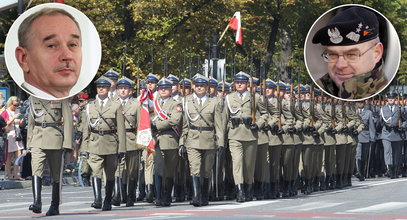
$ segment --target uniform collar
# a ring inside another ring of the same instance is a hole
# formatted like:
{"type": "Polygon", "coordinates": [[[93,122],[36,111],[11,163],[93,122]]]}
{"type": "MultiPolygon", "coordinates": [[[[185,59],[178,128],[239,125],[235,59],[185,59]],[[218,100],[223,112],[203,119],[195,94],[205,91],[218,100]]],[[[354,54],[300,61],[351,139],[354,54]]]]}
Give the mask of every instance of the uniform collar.
{"type": "Polygon", "coordinates": [[[37,96],[41,97],[41,99],[57,99],[57,98],[48,93],[45,92],[32,85],[27,82],[23,82],[23,84],[21,86],[33,94],[37,96]]]}

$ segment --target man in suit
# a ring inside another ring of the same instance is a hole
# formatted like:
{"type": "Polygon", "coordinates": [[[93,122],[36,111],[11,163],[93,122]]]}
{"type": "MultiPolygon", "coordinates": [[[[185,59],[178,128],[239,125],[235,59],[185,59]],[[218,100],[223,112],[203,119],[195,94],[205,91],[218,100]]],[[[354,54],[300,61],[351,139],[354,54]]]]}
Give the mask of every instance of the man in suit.
{"type": "Polygon", "coordinates": [[[260,99],[259,95],[254,96],[247,90],[250,77],[247,73],[240,72],[235,75],[235,81],[236,91],[226,96],[225,101],[225,105],[223,113],[224,122],[224,131],[229,127],[228,134],[229,145],[232,157],[233,165],[233,176],[238,189],[237,202],[243,202],[252,200],[252,195],[251,193],[253,185],[257,143],[258,135],[258,129],[262,129],[264,127],[268,117],[266,109],[260,99]],[[260,111],[260,117],[253,120],[252,115],[253,107],[255,111],[260,111]],[[253,102],[250,101],[254,101],[254,106],[252,106],[253,102]]]}
{"type": "Polygon", "coordinates": [[[358,107],[357,112],[360,116],[363,122],[364,127],[362,131],[358,135],[358,142],[356,152],[356,162],[358,174],[357,178],[358,177],[360,181],[364,181],[365,177],[367,177],[367,167],[370,144],[375,141],[375,135],[376,131],[375,129],[375,125],[373,121],[373,114],[371,110],[365,107],[365,102],[361,101],[356,103],[358,107]]]}
{"type": "Polygon", "coordinates": [[[193,196],[191,204],[195,206],[203,206],[208,205],[209,198],[210,178],[212,174],[212,168],[215,161],[215,157],[216,151],[223,151],[224,143],[224,132],[222,129],[222,119],[220,103],[215,99],[209,98],[207,94],[208,90],[208,79],[202,75],[194,78],[195,89],[193,95],[186,97],[184,106],[183,125],[182,133],[180,143],[180,153],[181,155],[186,151],[188,155],[193,185],[193,196]]]}
{"type": "Polygon", "coordinates": [[[63,153],[65,149],[72,150],[72,135],[73,127],[72,114],[70,110],[68,100],[49,101],[30,96],[30,111],[28,123],[27,144],[27,149],[31,151],[32,159],[31,163],[33,176],[32,181],[34,203],[28,208],[35,213],[41,213],[42,204],[41,199],[41,193],[42,181],[46,160],[48,163],[52,179],[52,198],[50,208],[46,214],[47,216],[58,215],[59,211],[61,182],[61,171],[63,164],[63,153]]]}
{"type": "Polygon", "coordinates": [[[151,127],[153,131],[153,135],[156,139],[154,162],[155,162],[154,168],[155,180],[156,195],[155,206],[170,206],[172,201],[172,197],[171,195],[174,182],[174,178],[179,158],[178,154],[180,131],[182,119],[182,104],[171,97],[172,89],[172,82],[166,78],[162,78],[158,83],[158,98],[154,102],[154,113],[153,118],[151,121],[151,127]]]}
{"type": "Polygon", "coordinates": [[[400,109],[395,103],[397,95],[396,93],[391,93],[387,95],[387,102],[389,103],[381,108],[381,116],[384,122],[384,124],[381,135],[383,145],[384,149],[384,155],[385,163],[388,169],[391,179],[397,178],[397,168],[399,164],[399,155],[401,155],[401,146],[402,140],[399,129],[399,122],[401,116],[400,109]]]}
{"type": "Polygon", "coordinates": [[[111,100],[108,96],[108,92],[111,87],[111,81],[109,78],[102,76],[95,82],[97,91],[97,96],[95,100],[88,103],[85,110],[87,115],[86,126],[83,135],[83,142],[81,146],[81,152],[84,152],[89,157],[88,162],[92,170],[92,178],[95,201],[90,205],[97,209],[103,208],[102,211],[111,210],[111,203],[113,190],[115,183],[114,179],[118,161],[120,161],[126,151],[126,136],[124,118],[122,113],[123,109],[121,103],[117,100],[111,100]],[[106,178],[105,191],[105,197],[102,208],[101,184],[102,180],[101,181],[103,170],[106,178]]]}

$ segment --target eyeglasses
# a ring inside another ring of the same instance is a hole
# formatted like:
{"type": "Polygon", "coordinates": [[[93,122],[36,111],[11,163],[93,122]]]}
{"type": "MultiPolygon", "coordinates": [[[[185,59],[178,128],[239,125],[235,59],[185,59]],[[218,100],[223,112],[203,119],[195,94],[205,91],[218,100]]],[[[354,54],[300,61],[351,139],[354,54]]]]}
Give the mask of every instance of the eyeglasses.
{"type": "Polygon", "coordinates": [[[375,44],[369,48],[364,52],[362,53],[359,51],[348,51],[341,55],[333,52],[323,52],[321,55],[324,61],[328,63],[336,63],[340,56],[342,56],[348,62],[357,62],[361,56],[362,56],[377,45],[378,44],[375,44]]]}
{"type": "Polygon", "coordinates": [[[17,104],[13,104],[13,106],[18,107],[19,105],[19,103],[15,103],[17,104]]]}

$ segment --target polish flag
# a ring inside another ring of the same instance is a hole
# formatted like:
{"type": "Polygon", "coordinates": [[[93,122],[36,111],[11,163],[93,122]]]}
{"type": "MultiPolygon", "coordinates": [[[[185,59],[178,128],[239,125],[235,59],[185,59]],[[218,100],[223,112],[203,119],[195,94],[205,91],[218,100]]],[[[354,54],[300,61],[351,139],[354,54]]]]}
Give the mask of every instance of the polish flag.
{"type": "Polygon", "coordinates": [[[54,0],[54,3],[60,3],[64,4],[64,0],[54,0]]]}
{"type": "Polygon", "coordinates": [[[238,31],[236,32],[235,43],[241,45],[242,45],[242,35],[241,22],[241,18],[239,10],[238,12],[236,12],[231,20],[228,25],[232,28],[232,29],[238,31]]]}
{"type": "Polygon", "coordinates": [[[137,138],[137,144],[144,146],[148,153],[148,155],[155,152],[154,141],[153,136],[152,138],[151,124],[149,107],[151,103],[154,98],[152,91],[149,89],[145,89],[142,93],[140,97],[141,109],[139,127],[138,125],[137,138]]]}

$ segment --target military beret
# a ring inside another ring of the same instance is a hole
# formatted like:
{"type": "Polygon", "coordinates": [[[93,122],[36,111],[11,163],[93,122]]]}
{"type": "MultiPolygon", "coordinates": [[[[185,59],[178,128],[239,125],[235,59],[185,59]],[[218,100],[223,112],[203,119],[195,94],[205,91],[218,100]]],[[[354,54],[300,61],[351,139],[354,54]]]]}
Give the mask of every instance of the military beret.
{"type": "Polygon", "coordinates": [[[149,73],[146,78],[146,83],[151,83],[149,82],[154,83],[158,83],[159,79],[160,78],[156,75],[151,73],[149,73]]]}
{"type": "Polygon", "coordinates": [[[234,81],[244,82],[248,82],[250,77],[251,76],[246,73],[241,71],[235,75],[235,77],[234,81]]]}
{"type": "Polygon", "coordinates": [[[218,85],[218,81],[212,77],[211,78],[210,76],[209,81],[210,86],[217,86],[218,85]]]}
{"type": "Polygon", "coordinates": [[[182,85],[180,86],[185,85],[186,87],[190,87],[191,85],[191,80],[186,78],[185,77],[182,81],[181,80],[179,84],[182,85]]]}
{"type": "Polygon", "coordinates": [[[117,86],[125,86],[132,87],[132,83],[130,79],[126,77],[123,77],[119,79],[117,83],[117,86]]]}
{"type": "MultiPolygon", "coordinates": [[[[230,83],[225,82],[224,87],[224,91],[230,91],[230,87],[231,87],[230,83]]],[[[219,82],[217,86],[217,88],[220,92],[221,91],[223,86],[223,82],[219,82]]]]}
{"type": "Polygon", "coordinates": [[[112,69],[109,69],[105,74],[104,72],[104,76],[109,78],[113,80],[117,80],[119,77],[119,73],[118,73],[111,68],[112,69]]]}
{"type": "Polygon", "coordinates": [[[208,80],[208,78],[204,76],[199,74],[200,75],[195,75],[194,79],[193,80],[195,85],[208,85],[209,78],[208,80]]]}
{"type": "Polygon", "coordinates": [[[174,84],[178,84],[179,82],[179,78],[176,76],[171,74],[169,75],[168,75],[167,79],[171,80],[174,84]]]}
{"type": "Polygon", "coordinates": [[[163,77],[158,83],[158,85],[157,83],[158,87],[172,87],[173,85],[173,83],[169,80],[167,78],[163,77]]]}
{"type": "Polygon", "coordinates": [[[368,9],[363,7],[356,6],[347,9],[334,16],[328,23],[328,24],[316,32],[312,40],[313,43],[316,44],[320,43],[325,46],[335,46],[337,45],[342,46],[359,44],[373,39],[378,37],[379,31],[379,24],[378,19],[375,13],[368,9]]]}
{"type": "Polygon", "coordinates": [[[109,87],[111,86],[112,80],[109,78],[105,76],[102,76],[95,81],[96,86],[100,86],[103,87],[101,86],[109,87]]]}
{"type": "Polygon", "coordinates": [[[266,87],[269,87],[276,88],[276,83],[270,79],[268,79],[270,78],[266,79],[266,87]]]}

